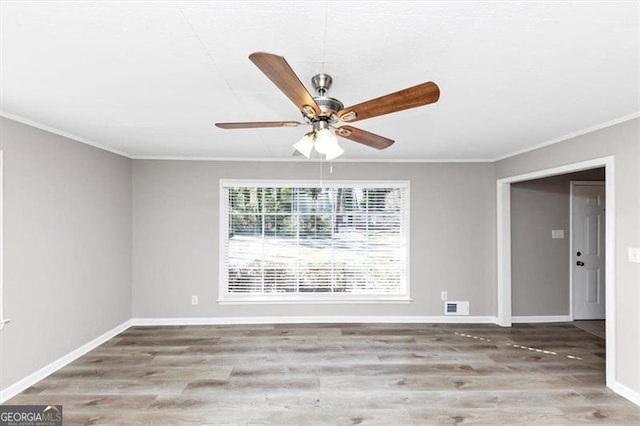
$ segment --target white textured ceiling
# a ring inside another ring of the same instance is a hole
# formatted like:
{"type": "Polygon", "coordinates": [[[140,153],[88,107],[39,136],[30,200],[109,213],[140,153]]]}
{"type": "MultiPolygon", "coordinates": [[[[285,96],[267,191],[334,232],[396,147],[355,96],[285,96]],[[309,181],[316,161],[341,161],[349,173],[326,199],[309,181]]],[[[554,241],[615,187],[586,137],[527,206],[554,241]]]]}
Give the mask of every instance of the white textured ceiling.
{"type": "Polygon", "coordinates": [[[1,114],[47,128],[136,157],[291,158],[291,145],[303,135],[305,128],[226,130],[215,128],[213,122],[299,120],[299,111],[246,57],[255,50],[283,55],[311,92],[310,77],[323,70],[334,77],[334,85],[329,94],[350,105],[426,81],[435,81],[442,91],[439,103],[358,122],[355,126],[397,140],[388,150],[379,151],[344,140],[345,159],[391,160],[492,159],[639,113],[639,2],[552,1],[548,2],[358,1],[169,1],[82,1],[4,2],[0,3],[1,114]]]}

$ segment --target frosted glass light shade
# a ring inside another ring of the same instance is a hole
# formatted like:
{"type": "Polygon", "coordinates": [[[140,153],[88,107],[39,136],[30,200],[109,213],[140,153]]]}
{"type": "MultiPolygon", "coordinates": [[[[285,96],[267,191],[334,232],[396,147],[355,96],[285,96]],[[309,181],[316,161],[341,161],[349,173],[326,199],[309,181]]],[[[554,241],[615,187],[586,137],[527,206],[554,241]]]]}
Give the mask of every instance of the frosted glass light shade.
{"type": "Polygon", "coordinates": [[[336,140],[334,145],[330,147],[326,154],[326,160],[329,161],[334,159],[338,157],[344,153],[344,151],[339,145],[336,140]]]}
{"type": "Polygon", "coordinates": [[[310,158],[313,147],[314,146],[313,133],[309,133],[304,135],[302,139],[293,145],[295,149],[307,158],[310,158]]]}
{"type": "Polygon", "coordinates": [[[322,129],[317,132],[316,136],[315,147],[318,152],[322,154],[327,154],[331,149],[337,145],[337,138],[332,134],[330,130],[326,129],[322,129]]]}

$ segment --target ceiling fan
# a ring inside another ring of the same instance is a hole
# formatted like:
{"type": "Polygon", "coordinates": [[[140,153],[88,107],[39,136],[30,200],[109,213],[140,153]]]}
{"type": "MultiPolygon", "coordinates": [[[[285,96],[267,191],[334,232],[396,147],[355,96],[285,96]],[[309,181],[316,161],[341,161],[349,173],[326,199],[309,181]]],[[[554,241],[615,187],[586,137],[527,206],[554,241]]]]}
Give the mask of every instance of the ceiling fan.
{"type": "Polygon", "coordinates": [[[342,102],[326,95],[332,84],[332,79],[330,75],[322,73],[315,75],[312,79],[312,84],[318,96],[312,97],[285,59],[280,56],[263,52],[256,52],[249,55],[249,59],[298,107],[302,114],[304,123],[296,121],[240,122],[230,123],[216,123],[217,127],[224,129],[234,129],[280,127],[295,127],[304,124],[312,126],[312,131],[306,134],[293,148],[309,159],[314,148],[321,154],[325,154],[327,161],[336,158],[344,152],[338,144],[335,135],[378,149],[384,149],[393,144],[393,140],[347,125],[340,125],[339,121],[349,123],[433,103],[439,99],[440,92],[438,86],[432,82],[427,82],[345,108],[342,102]]]}

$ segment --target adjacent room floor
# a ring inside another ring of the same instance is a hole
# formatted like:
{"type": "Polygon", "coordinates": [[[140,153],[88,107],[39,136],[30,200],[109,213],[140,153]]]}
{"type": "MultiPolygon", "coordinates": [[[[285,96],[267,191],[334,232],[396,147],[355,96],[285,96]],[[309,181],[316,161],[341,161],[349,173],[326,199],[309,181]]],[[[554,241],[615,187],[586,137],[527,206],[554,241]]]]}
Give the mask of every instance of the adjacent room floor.
{"type": "Polygon", "coordinates": [[[430,324],[332,324],[133,327],[7,402],[11,404],[62,404],[65,424],[346,424],[381,424],[388,425],[481,423],[486,424],[637,424],[640,420],[640,408],[605,388],[605,341],[568,323],[556,324],[519,324],[507,329],[492,325],[430,324]]]}
{"type": "Polygon", "coordinates": [[[605,339],[605,328],[606,330],[605,320],[578,320],[573,322],[574,326],[603,339],[605,339]]]}

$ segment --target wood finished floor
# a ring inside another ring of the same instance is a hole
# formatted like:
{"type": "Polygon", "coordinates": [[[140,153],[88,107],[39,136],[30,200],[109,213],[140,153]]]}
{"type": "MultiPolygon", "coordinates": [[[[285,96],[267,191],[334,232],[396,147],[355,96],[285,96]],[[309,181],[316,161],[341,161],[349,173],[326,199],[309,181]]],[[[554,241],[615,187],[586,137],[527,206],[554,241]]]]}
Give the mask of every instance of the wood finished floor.
{"type": "Polygon", "coordinates": [[[571,323],[576,327],[581,329],[605,340],[606,334],[606,325],[605,320],[578,320],[571,323]]]}
{"type": "Polygon", "coordinates": [[[605,341],[569,324],[518,325],[508,329],[490,325],[430,324],[302,324],[290,325],[133,327],[8,401],[7,404],[62,404],[65,424],[174,424],[361,425],[494,424],[640,424],[640,408],[608,390],[605,385],[605,341]]]}

